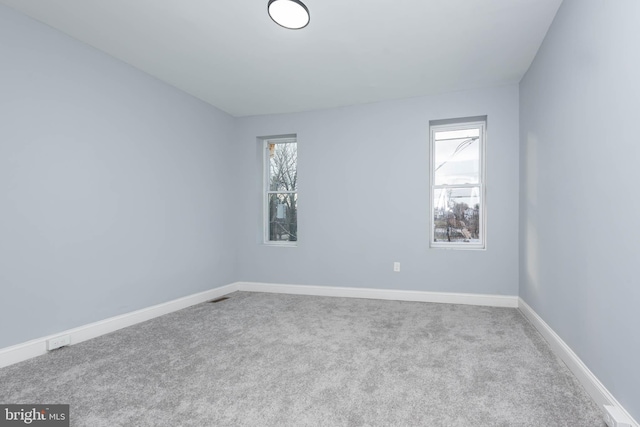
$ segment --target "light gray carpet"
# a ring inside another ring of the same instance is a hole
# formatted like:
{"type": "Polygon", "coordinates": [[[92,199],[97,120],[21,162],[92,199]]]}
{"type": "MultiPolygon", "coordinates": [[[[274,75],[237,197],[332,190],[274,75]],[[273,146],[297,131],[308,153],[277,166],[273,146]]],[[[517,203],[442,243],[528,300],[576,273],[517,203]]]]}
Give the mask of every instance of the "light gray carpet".
{"type": "Polygon", "coordinates": [[[604,426],[600,411],[566,367],[552,353],[547,344],[516,309],[237,292],[224,302],[202,304],[0,370],[0,403],[69,403],[73,426],[546,426],[604,426]]]}

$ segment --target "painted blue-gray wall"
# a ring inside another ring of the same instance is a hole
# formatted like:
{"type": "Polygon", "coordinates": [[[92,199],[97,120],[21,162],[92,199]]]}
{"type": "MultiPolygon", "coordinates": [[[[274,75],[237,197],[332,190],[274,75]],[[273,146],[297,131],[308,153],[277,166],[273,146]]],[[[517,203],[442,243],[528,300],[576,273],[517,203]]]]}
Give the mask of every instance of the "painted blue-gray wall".
{"type": "Polygon", "coordinates": [[[237,119],[237,165],[244,177],[237,186],[238,214],[244,227],[238,230],[239,280],[262,282],[512,295],[518,294],[518,119],[518,86],[500,87],[303,113],[260,116],[237,119]],[[429,249],[429,120],[488,115],[487,172],[488,234],[486,251],[472,251],[429,249]],[[298,135],[299,190],[298,245],[295,249],[262,245],[262,154],[257,137],[293,133],[298,135]],[[401,261],[401,273],[393,273],[393,261],[401,261]]]}
{"type": "Polygon", "coordinates": [[[230,283],[234,278],[234,253],[229,247],[234,218],[228,211],[233,204],[228,185],[234,166],[230,160],[234,118],[90,47],[0,5],[0,348],[230,283]]]}
{"type": "Polygon", "coordinates": [[[565,0],[520,88],[521,162],[521,296],[560,336],[636,419],[640,419],[640,335],[638,331],[640,296],[640,228],[638,224],[640,152],[638,129],[640,114],[640,2],[633,0],[565,0]]]}

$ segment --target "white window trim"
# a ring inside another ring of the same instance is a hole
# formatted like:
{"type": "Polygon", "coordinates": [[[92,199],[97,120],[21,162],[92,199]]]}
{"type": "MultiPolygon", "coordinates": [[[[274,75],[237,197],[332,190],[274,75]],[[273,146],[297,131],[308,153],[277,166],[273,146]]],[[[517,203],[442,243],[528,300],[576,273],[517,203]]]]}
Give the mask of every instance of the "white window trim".
{"type": "Polygon", "coordinates": [[[430,248],[443,249],[478,250],[486,250],[487,242],[487,219],[486,180],[486,121],[466,121],[462,120],[459,122],[430,125],[430,135],[429,139],[430,149],[430,214],[429,218],[430,224],[430,248]],[[481,227],[481,243],[454,242],[435,242],[434,203],[434,190],[447,187],[464,188],[473,188],[480,187],[480,205],[479,220],[481,227]],[[480,128],[480,184],[435,185],[435,133],[445,131],[471,129],[480,128]]]}
{"type": "Polygon", "coordinates": [[[269,157],[268,153],[269,149],[269,144],[290,143],[294,142],[297,143],[297,137],[293,136],[289,136],[287,137],[276,137],[263,139],[263,144],[262,149],[263,157],[262,161],[263,165],[263,185],[262,189],[263,219],[263,244],[268,246],[289,247],[296,247],[298,243],[298,240],[292,242],[290,241],[273,241],[269,240],[269,194],[298,194],[299,190],[293,191],[273,191],[269,189],[270,178],[269,175],[269,157]]]}

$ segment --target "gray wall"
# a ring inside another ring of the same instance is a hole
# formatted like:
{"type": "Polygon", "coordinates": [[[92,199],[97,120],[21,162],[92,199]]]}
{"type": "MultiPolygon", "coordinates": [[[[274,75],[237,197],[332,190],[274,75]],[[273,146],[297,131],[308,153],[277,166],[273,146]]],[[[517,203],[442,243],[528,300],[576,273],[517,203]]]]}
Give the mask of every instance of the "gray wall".
{"type": "Polygon", "coordinates": [[[232,154],[233,118],[114,59],[22,15],[0,5],[0,293],[0,348],[233,282],[235,255],[229,248],[231,237],[228,180],[234,166],[228,157],[232,154]]]}
{"type": "Polygon", "coordinates": [[[246,226],[238,230],[239,280],[262,282],[514,295],[518,292],[518,89],[516,85],[304,113],[261,116],[238,119],[237,133],[238,167],[244,175],[238,186],[238,214],[246,226]],[[488,115],[487,170],[488,234],[486,251],[465,251],[429,249],[429,120],[488,115]],[[256,136],[298,134],[299,180],[299,244],[295,249],[262,245],[262,155],[256,136]],[[401,273],[392,272],[392,261],[401,261],[401,273]]]}
{"type": "Polygon", "coordinates": [[[532,66],[521,83],[520,95],[521,153],[521,296],[551,326],[634,417],[640,420],[640,362],[640,336],[638,332],[640,296],[638,276],[640,256],[640,199],[638,190],[640,149],[638,126],[640,115],[640,51],[639,2],[635,0],[565,0],[532,66]]]}
{"type": "Polygon", "coordinates": [[[234,118],[60,33],[0,5],[0,195],[0,348],[239,280],[266,282],[513,295],[519,294],[549,323],[636,418],[640,417],[636,386],[640,381],[640,335],[635,330],[640,293],[635,270],[640,246],[640,228],[634,223],[640,205],[635,186],[640,149],[635,137],[640,105],[638,30],[639,3],[634,0],[565,0],[537,57],[520,86],[508,86],[298,114],[234,118]],[[488,234],[486,251],[429,250],[428,122],[435,119],[488,115],[487,173],[488,234]],[[295,249],[262,245],[262,157],[257,136],[298,133],[300,178],[299,245],[295,249]],[[392,273],[392,261],[402,262],[402,272],[392,273]]]}

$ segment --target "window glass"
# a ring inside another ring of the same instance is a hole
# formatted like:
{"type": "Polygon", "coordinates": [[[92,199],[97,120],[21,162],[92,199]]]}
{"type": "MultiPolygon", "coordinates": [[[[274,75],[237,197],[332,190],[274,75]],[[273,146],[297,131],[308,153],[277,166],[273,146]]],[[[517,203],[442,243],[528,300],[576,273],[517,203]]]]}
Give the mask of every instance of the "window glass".
{"type": "Polygon", "coordinates": [[[265,209],[264,229],[265,233],[265,243],[282,244],[291,244],[297,241],[297,201],[298,197],[297,168],[297,142],[295,138],[284,138],[280,139],[265,140],[265,209]]]}
{"type": "Polygon", "coordinates": [[[431,247],[468,249],[483,249],[485,245],[485,216],[484,158],[486,121],[466,122],[462,121],[454,124],[431,125],[431,196],[432,215],[431,224],[431,247]]]}

